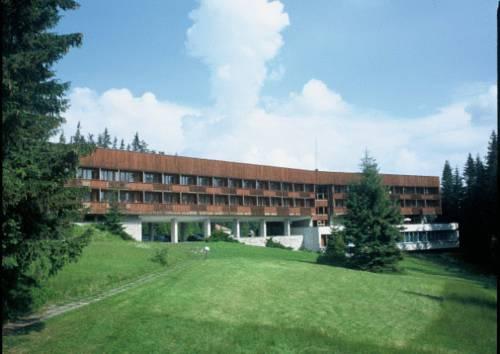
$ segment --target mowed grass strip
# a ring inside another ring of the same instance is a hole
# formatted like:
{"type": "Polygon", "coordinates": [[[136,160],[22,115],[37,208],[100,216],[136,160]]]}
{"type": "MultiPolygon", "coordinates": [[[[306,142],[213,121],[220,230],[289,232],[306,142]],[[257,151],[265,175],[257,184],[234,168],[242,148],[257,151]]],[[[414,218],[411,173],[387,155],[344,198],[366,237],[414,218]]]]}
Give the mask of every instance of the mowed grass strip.
{"type": "Polygon", "coordinates": [[[155,272],[160,272],[167,269],[158,263],[152,261],[155,251],[164,248],[168,249],[168,261],[170,267],[192,257],[192,250],[189,246],[183,247],[173,247],[169,244],[163,243],[142,243],[121,240],[118,236],[97,229],[90,226],[74,226],[74,233],[81,233],[90,227],[93,231],[91,243],[84,249],[82,257],[75,263],[68,264],[54,277],[50,278],[42,284],[41,288],[34,291],[37,302],[34,306],[39,309],[47,306],[66,303],[86,297],[92,296],[155,272]]]}
{"type": "Polygon", "coordinates": [[[14,336],[4,337],[4,352],[150,353],[159,352],[192,353],[204,352],[219,353],[237,352],[288,353],[402,353],[496,353],[496,285],[493,278],[471,274],[463,271],[459,263],[449,267],[429,256],[424,258],[409,256],[404,262],[405,272],[397,274],[374,274],[315,264],[316,255],[312,253],[261,248],[225,243],[210,244],[211,250],[207,260],[193,254],[192,248],[202,248],[202,244],[178,244],[172,247],[188,257],[196,257],[189,267],[180,267],[152,282],[99,302],[52,319],[41,325],[14,336]]]}

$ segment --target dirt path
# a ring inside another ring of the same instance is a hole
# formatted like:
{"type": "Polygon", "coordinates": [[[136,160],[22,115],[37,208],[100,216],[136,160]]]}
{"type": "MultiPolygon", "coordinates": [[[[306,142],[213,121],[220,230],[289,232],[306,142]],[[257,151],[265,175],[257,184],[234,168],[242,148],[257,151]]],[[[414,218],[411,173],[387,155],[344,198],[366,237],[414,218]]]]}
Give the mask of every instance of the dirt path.
{"type": "Polygon", "coordinates": [[[13,322],[9,322],[4,325],[2,329],[2,335],[9,335],[51,318],[99,301],[103,300],[117,294],[121,293],[169,274],[175,271],[183,270],[193,265],[195,263],[191,261],[178,266],[173,266],[163,271],[148,274],[121,285],[118,287],[106,290],[100,293],[90,296],[68,303],[60,305],[51,305],[39,312],[19,319],[13,322]]]}

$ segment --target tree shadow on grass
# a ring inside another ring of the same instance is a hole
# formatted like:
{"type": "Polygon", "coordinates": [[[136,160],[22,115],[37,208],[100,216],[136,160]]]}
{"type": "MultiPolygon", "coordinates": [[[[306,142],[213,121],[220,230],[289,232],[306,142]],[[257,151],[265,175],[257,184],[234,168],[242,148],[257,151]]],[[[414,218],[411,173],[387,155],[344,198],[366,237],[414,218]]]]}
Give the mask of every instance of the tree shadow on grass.
{"type": "Polygon", "coordinates": [[[30,334],[32,332],[38,332],[42,331],[45,327],[45,323],[37,319],[31,318],[32,319],[18,320],[13,323],[6,324],[2,329],[2,336],[14,336],[30,334]]]}

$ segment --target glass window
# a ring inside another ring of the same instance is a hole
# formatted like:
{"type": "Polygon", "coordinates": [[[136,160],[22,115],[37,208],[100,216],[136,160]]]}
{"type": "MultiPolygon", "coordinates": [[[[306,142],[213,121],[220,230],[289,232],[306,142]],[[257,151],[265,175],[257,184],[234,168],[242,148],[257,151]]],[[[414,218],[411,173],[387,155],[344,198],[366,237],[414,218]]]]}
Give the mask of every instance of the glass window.
{"type": "Polygon", "coordinates": [[[271,181],[269,184],[269,186],[270,190],[279,191],[281,190],[281,183],[279,182],[271,181]]]}
{"type": "Polygon", "coordinates": [[[312,184],[306,184],[305,187],[305,191],[308,192],[314,192],[314,185],[312,184]]]}
{"type": "Polygon", "coordinates": [[[199,204],[202,205],[211,205],[212,203],[212,196],[207,194],[200,194],[198,197],[199,204]]]}
{"type": "Polygon", "coordinates": [[[251,189],[255,189],[256,187],[256,181],[254,180],[243,180],[243,188],[251,189]]]}
{"type": "Polygon", "coordinates": [[[161,183],[161,174],[159,173],[152,173],[146,172],[144,175],[144,182],[147,183],[161,183]]]}
{"type": "Polygon", "coordinates": [[[120,171],[119,176],[119,180],[123,182],[142,182],[142,172],[121,171],[120,171]]]}
{"type": "Polygon", "coordinates": [[[77,173],[77,178],[84,179],[98,179],[98,175],[99,173],[98,169],[86,168],[78,168],[77,173]]]}
{"type": "Polygon", "coordinates": [[[227,185],[227,179],[225,178],[218,177],[214,177],[213,180],[213,186],[216,187],[226,187],[227,185]]]}
{"type": "Polygon", "coordinates": [[[210,186],[211,184],[211,179],[210,177],[200,176],[197,179],[197,185],[200,186],[210,186]]]}
{"type": "Polygon", "coordinates": [[[148,203],[161,203],[161,193],[159,192],[145,192],[145,202],[148,203]]]}
{"type": "Polygon", "coordinates": [[[134,203],[138,203],[142,202],[142,193],[138,191],[120,191],[120,200],[121,202],[134,203]]]}
{"type": "Polygon", "coordinates": [[[241,188],[242,186],[242,180],[240,179],[232,179],[232,178],[228,180],[228,186],[232,188],[241,188]]]}
{"type": "Polygon", "coordinates": [[[117,181],[118,179],[118,175],[117,171],[113,170],[102,169],[101,172],[101,180],[110,181],[117,181]]]}
{"type": "Polygon", "coordinates": [[[185,204],[196,204],[196,194],[192,194],[184,193],[182,195],[182,203],[185,204]]]}
{"type": "Polygon", "coordinates": [[[257,180],[255,185],[255,189],[269,190],[269,185],[268,181],[261,180],[257,180]]]}
{"type": "Polygon", "coordinates": [[[245,196],[244,199],[244,205],[249,206],[256,206],[257,204],[257,202],[256,197],[252,196],[245,196]]]}
{"type": "Polygon", "coordinates": [[[228,203],[228,199],[226,195],[215,195],[215,205],[227,205],[228,203]]]}
{"type": "Polygon", "coordinates": [[[271,205],[274,206],[281,206],[282,204],[281,198],[273,197],[271,199],[271,205]]]}
{"type": "Polygon", "coordinates": [[[233,205],[239,206],[243,205],[243,198],[240,196],[230,196],[230,204],[233,205]]]}
{"type": "Polygon", "coordinates": [[[115,201],[118,199],[118,192],[114,190],[101,190],[101,195],[100,200],[104,202],[108,202],[115,201]]]}
{"type": "Polygon", "coordinates": [[[180,184],[183,185],[195,185],[195,178],[194,176],[182,175],[180,177],[180,184]]]}
{"type": "Polygon", "coordinates": [[[178,175],[173,175],[165,174],[163,180],[164,178],[164,184],[177,184],[179,183],[178,179],[178,175]]]}
{"type": "Polygon", "coordinates": [[[180,200],[180,197],[178,193],[164,193],[164,203],[169,204],[179,204],[180,200]]]}

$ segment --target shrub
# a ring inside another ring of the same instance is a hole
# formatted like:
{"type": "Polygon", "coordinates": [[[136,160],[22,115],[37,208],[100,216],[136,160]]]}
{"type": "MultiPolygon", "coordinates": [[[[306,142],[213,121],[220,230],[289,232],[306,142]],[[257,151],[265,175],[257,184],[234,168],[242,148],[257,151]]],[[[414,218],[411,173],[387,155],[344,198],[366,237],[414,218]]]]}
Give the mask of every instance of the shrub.
{"type": "Polygon", "coordinates": [[[233,242],[237,243],[238,241],[231,237],[231,236],[220,230],[215,230],[207,240],[206,238],[206,242],[233,242]]]}
{"type": "Polygon", "coordinates": [[[292,250],[292,248],[291,247],[287,247],[278,242],[275,242],[271,237],[266,240],[266,247],[275,248],[285,249],[292,250]]]}
{"type": "Polygon", "coordinates": [[[151,261],[159,263],[160,265],[165,266],[168,264],[168,249],[165,247],[160,248],[162,249],[156,249],[154,254],[151,261]]]}
{"type": "Polygon", "coordinates": [[[322,264],[343,265],[347,265],[346,246],[342,232],[334,232],[328,237],[328,241],[326,250],[318,257],[317,262],[322,264]]]}

